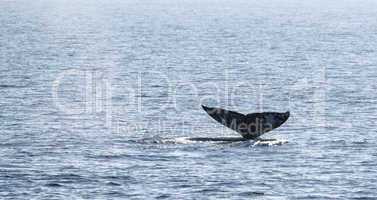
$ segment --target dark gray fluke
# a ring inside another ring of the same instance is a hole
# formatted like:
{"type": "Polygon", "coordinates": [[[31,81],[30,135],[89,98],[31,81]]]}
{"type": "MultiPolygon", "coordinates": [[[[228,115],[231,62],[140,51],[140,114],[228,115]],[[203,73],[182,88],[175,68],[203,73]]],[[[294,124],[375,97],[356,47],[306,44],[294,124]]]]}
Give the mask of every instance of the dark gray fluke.
{"type": "Polygon", "coordinates": [[[202,105],[203,109],[214,119],[220,123],[231,129],[236,131],[241,134],[244,139],[252,140],[256,139],[263,134],[268,132],[282,125],[288,119],[290,115],[289,111],[284,113],[272,112],[255,113],[251,113],[246,115],[232,111],[227,110],[219,108],[213,108],[202,105]]]}

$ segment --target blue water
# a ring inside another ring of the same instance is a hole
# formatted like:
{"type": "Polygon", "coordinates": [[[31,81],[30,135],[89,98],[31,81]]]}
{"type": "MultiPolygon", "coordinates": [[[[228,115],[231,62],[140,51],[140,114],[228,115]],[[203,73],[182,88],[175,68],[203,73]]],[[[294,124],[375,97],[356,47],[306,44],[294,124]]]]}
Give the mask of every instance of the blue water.
{"type": "Polygon", "coordinates": [[[376,129],[377,27],[376,1],[274,1],[220,0],[100,1],[94,0],[72,1],[34,1],[2,0],[0,7],[0,199],[377,199],[377,133],[376,129]],[[281,145],[262,146],[249,142],[228,143],[188,142],[184,137],[211,137],[238,136],[235,132],[224,128],[213,120],[200,108],[200,104],[222,107],[244,113],[266,111],[291,112],[291,117],[283,126],[263,137],[289,141],[281,145]]]}

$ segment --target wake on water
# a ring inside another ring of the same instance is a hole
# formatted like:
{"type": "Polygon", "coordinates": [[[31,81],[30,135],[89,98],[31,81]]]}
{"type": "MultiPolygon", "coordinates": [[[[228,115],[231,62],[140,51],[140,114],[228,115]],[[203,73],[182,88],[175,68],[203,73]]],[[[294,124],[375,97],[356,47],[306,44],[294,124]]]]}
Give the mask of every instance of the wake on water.
{"type": "Polygon", "coordinates": [[[167,138],[157,137],[154,137],[150,138],[144,138],[138,141],[138,143],[159,144],[194,144],[198,143],[203,144],[203,143],[216,144],[237,144],[250,146],[254,147],[255,146],[275,146],[282,145],[288,143],[288,140],[282,139],[276,139],[254,140],[242,140],[242,138],[239,139],[230,137],[218,138],[193,138],[187,137],[167,138]]]}

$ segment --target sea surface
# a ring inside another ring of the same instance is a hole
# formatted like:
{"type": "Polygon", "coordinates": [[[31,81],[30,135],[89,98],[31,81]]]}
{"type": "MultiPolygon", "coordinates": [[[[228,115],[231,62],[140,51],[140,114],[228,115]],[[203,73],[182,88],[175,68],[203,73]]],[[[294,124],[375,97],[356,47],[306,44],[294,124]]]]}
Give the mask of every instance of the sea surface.
{"type": "Polygon", "coordinates": [[[377,199],[377,5],[377,1],[336,0],[332,1],[318,0],[305,1],[293,0],[117,0],[111,1],[89,0],[38,0],[34,1],[0,0],[0,199],[256,199],[377,199]],[[201,108],[201,104],[225,108],[243,113],[270,111],[277,112],[290,111],[291,117],[283,126],[262,136],[267,139],[277,139],[281,144],[260,145],[254,142],[192,142],[187,137],[237,137],[237,133],[223,127],[208,116],[201,108]]]}

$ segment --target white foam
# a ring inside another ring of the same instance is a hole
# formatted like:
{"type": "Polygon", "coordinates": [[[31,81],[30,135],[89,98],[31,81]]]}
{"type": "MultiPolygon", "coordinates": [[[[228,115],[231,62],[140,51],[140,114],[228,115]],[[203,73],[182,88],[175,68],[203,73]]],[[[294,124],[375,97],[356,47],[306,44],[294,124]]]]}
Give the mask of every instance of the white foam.
{"type": "Polygon", "coordinates": [[[267,140],[269,141],[265,140],[267,141],[259,140],[254,142],[253,146],[268,146],[281,145],[289,142],[288,141],[288,140],[281,139],[278,139],[274,140],[267,140]]]}

